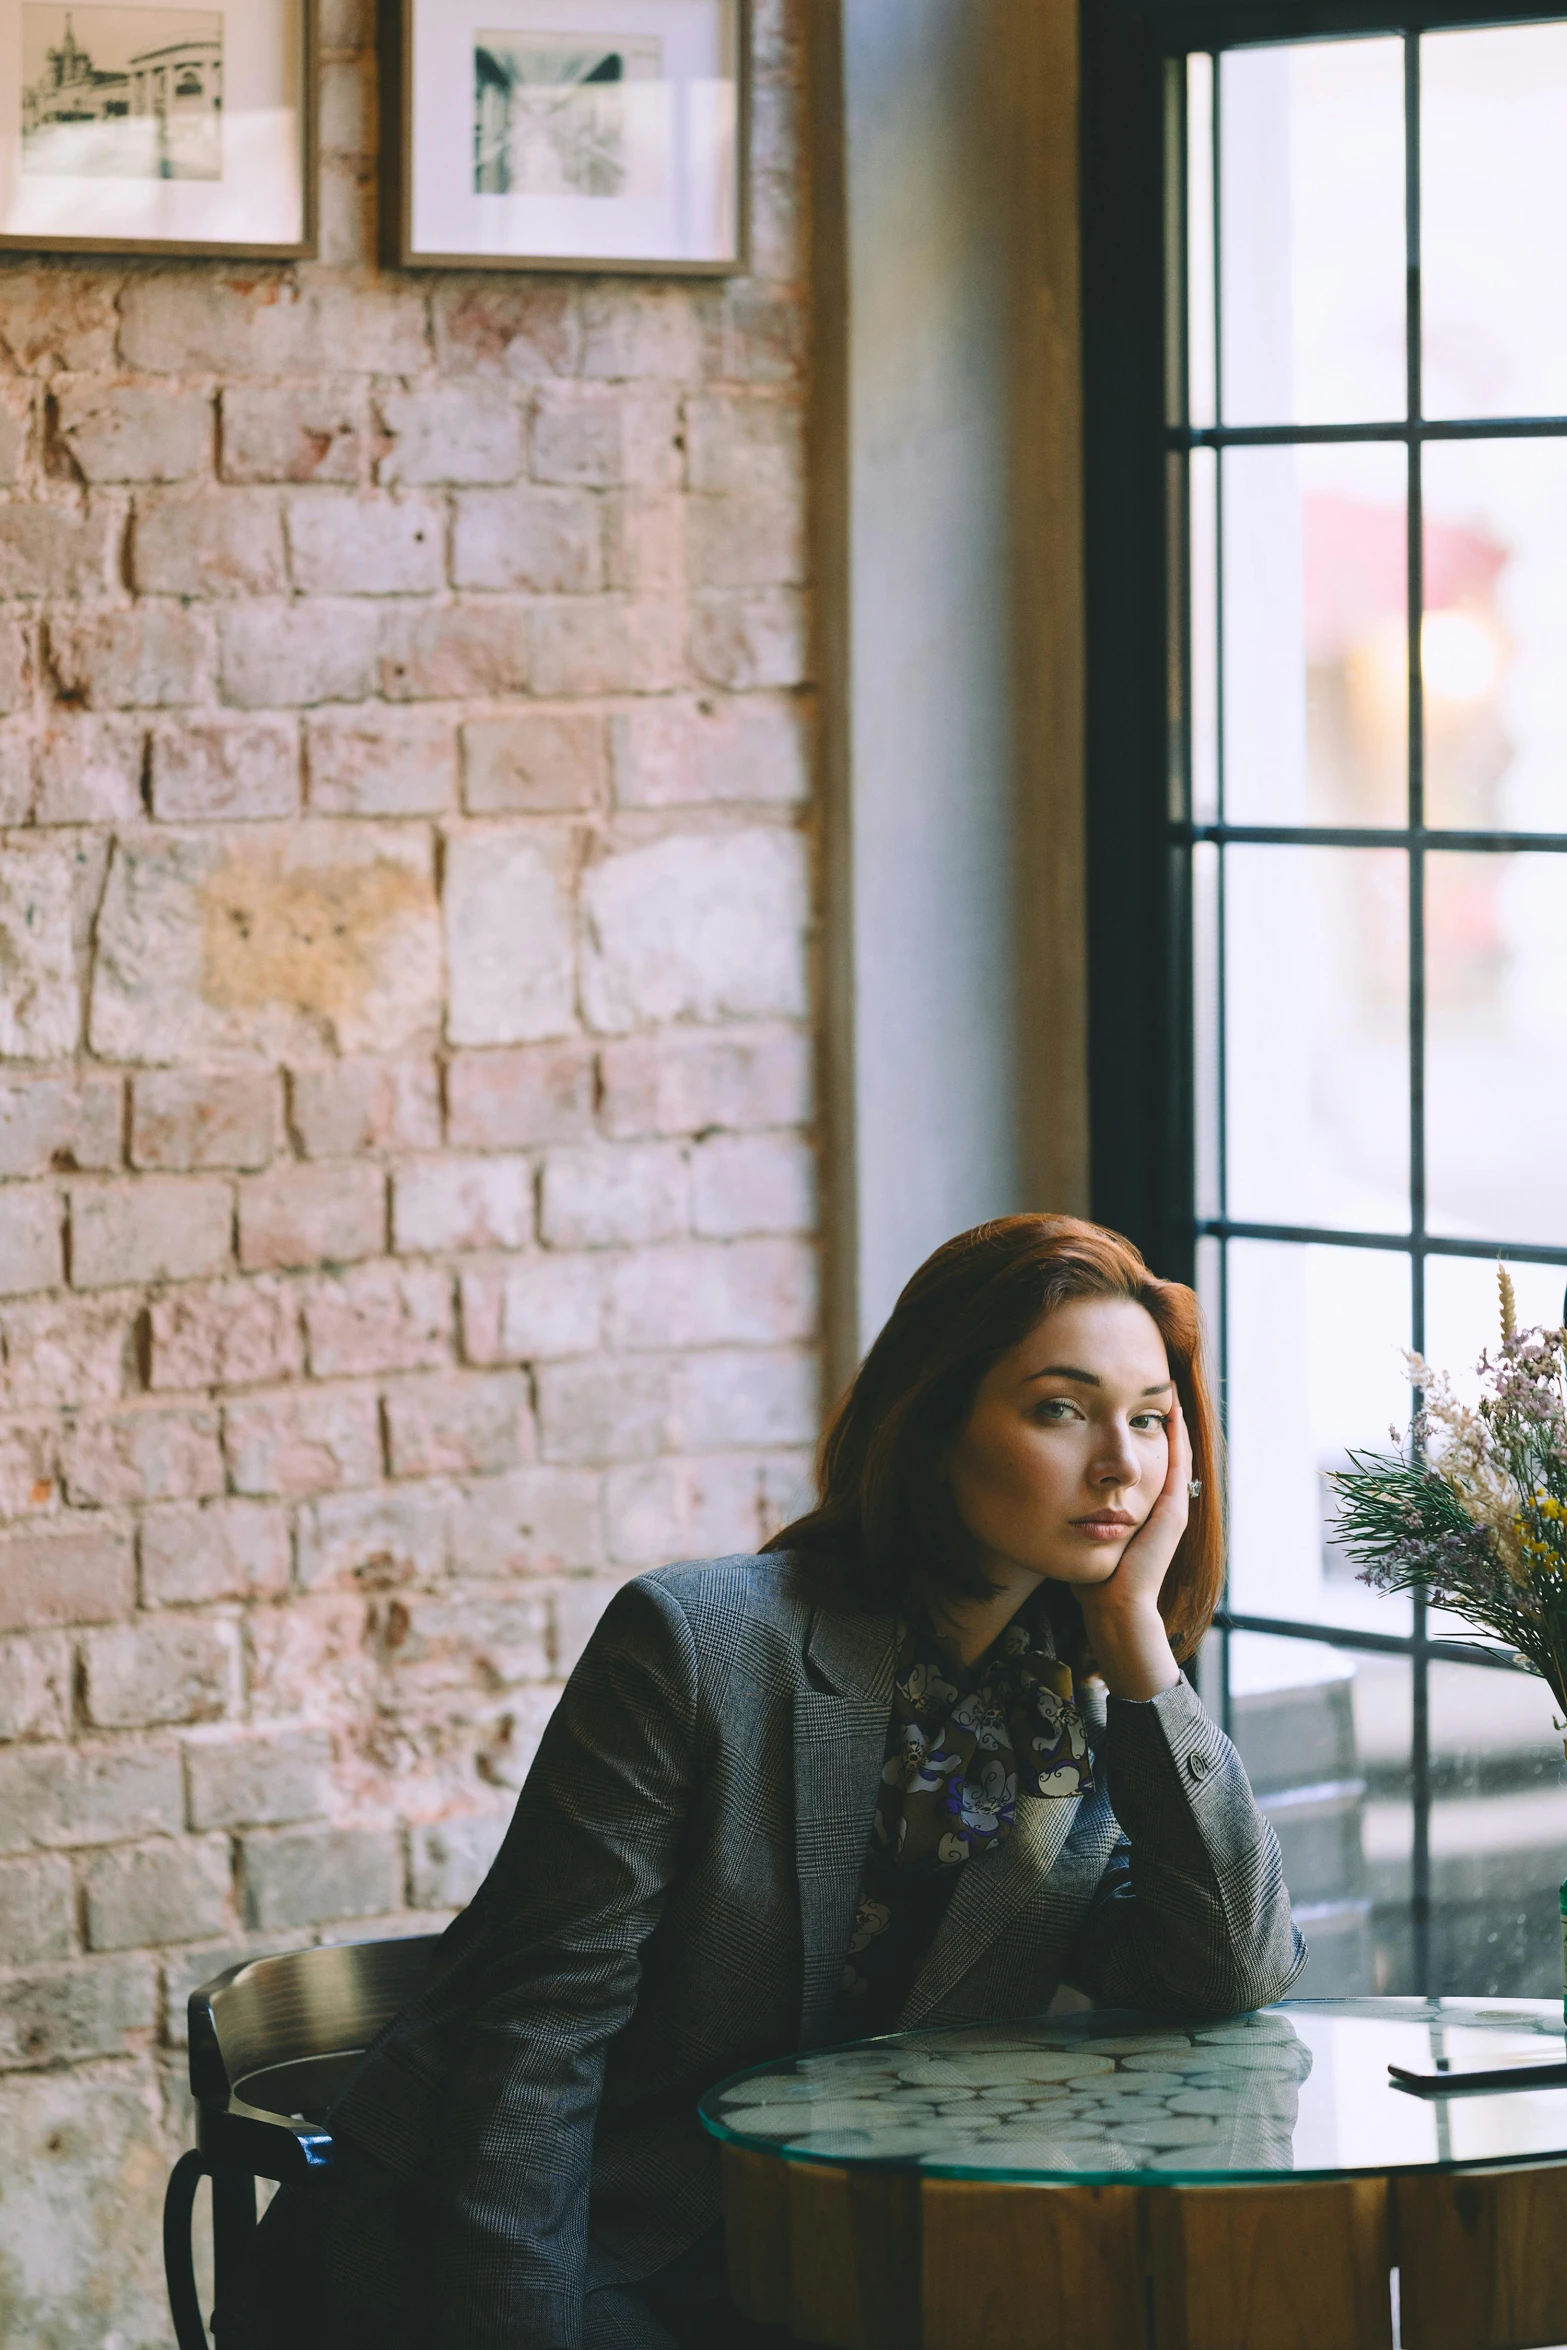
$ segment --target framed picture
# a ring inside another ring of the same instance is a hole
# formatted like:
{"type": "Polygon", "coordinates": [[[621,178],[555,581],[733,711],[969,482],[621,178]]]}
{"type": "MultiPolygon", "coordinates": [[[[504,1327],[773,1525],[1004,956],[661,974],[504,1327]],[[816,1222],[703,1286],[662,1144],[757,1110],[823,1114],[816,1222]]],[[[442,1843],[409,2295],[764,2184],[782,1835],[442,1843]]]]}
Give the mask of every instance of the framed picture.
{"type": "Polygon", "coordinates": [[[735,273],[746,267],[747,24],[744,0],[380,0],[385,123],[384,242],[388,261],[404,267],[735,273]]]}
{"type": "Polygon", "coordinates": [[[0,0],[0,249],[186,254],[287,259],[312,255],[316,236],[316,0],[43,0],[0,0]]]}

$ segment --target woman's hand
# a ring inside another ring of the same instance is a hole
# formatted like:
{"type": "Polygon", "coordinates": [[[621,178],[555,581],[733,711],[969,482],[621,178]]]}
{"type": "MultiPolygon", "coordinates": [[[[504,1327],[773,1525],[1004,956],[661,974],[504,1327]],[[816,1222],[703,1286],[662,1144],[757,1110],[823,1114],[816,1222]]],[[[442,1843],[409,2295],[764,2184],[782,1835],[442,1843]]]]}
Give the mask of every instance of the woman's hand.
{"type": "Polygon", "coordinates": [[[1101,1584],[1075,1587],[1096,1669],[1104,1677],[1112,1697],[1147,1699],[1174,1685],[1180,1675],[1156,1602],[1188,1521],[1192,1453],[1178,1396],[1167,1419],[1168,1461],[1165,1483],[1148,1517],[1129,1540],[1113,1573],[1101,1584]]]}

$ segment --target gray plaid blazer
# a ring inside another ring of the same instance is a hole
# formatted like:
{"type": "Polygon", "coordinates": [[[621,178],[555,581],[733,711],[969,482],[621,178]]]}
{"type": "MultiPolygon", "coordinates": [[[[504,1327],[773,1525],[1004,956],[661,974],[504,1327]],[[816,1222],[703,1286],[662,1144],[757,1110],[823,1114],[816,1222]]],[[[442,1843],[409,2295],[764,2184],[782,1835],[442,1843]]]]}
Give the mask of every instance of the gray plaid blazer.
{"type": "MultiPolygon", "coordinates": [[[[332,2115],[334,2128],[403,2183],[399,2220],[334,2248],[334,2273],[388,2276],[409,2259],[433,2295],[428,2336],[445,2350],[575,2350],[585,2289],[654,2274],[719,2217],[717,2153],[694,2117],[700,2092],[735,2069],[829,2038],[884,1756],[896,1651],[893,1619],[817,1605],[799,1559],[779,1554],[671,1566],[630,1583],[615,1596],[559,1701],[489,1879],[443,1940],[427,1988],[380,2038],[332,2115]]],[[[1066,1981],[1102,2004],[1185,2013],[1235,2012],[1279,1998],[1304,1964],[1272,1833],[1258,1812],[1236,1753],[1184,1682],[1146,1704],[1113,1701],[1092,1731],[1097,1790],[1082,1798],[1022,1799],[1006,1845],[962,1876],[902,2012],[903,2026],[1037,2015],[1066,1981]]]]}

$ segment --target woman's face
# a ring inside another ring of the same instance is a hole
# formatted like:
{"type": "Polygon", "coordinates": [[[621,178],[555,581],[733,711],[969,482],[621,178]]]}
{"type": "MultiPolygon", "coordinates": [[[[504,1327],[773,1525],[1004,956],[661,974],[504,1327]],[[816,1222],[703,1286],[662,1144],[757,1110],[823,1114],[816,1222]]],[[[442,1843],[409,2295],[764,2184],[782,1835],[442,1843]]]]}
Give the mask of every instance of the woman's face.
{"type": "Polygon", "coordinates": [[[1070,1302],[1047,1316],[988,1372],[947,1463],[951,1487],[962,1523],[983,1549],[991,1572],[1026,1572],[1075,1585],[1107,1580],[1162,1490],[1169,1464],[1165,1421],[1176,1395],[1162,1336],[1146,1308],[1130,1300],[1087,1298],[1070,1302]]]}

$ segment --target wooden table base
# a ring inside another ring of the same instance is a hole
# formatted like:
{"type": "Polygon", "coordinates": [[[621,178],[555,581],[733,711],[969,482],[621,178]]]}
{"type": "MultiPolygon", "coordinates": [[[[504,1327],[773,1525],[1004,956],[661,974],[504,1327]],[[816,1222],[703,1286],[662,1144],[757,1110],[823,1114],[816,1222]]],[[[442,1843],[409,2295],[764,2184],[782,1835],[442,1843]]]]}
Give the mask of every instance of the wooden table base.
{"type": "Polygon", "coordinates": [[[723,2185],[732,2289],[743,2313],[835,2350],[1059,2350],[1062,2342],[1092,2342],[1097,2350],[1392,2350],[1390,2272],[1400,2269],[1402,2350],[1531,2350],[1567,2342],[1567,2164],[1472,2172],[1204,2188],[1068,2187],[921,2178],[917,2173],[796,2164],[726,2146],[723,2185]]]}

